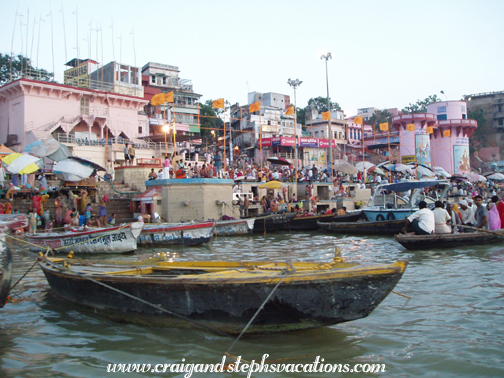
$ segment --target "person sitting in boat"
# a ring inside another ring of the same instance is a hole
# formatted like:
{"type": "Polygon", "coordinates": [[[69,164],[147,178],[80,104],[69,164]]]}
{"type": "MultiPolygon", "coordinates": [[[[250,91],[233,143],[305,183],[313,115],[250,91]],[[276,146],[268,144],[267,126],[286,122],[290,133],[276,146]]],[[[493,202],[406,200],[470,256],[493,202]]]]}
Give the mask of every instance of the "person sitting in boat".
{"type": "Polygon", "coordinates": [[[433,211],[435,219],[435,234],[445,234],[452,233],[451,225],[451,217],[449,213],[444,209],[444,204],[440,201],[435,201],[435,208],[433,211]]]}
{"type": "Polygon", "coordinates": [[[87,226],[92,227],[100,227],[100,223],[98,219],[95,218],[97,217],[93,214],[89,220],[88,219],[87,226]]]}
{"type": "Polygon", "coordinates": [[[498,201],[499,203],[499,198],[496,194],[491,197],[491,201],[487,204],[488,216],[489,230],[496,230],[501,229],[501,221],[499,213],[497,207],[498,201]]]}
{"type": "Polygon", "coordinates": [[[343,206],[343,207],[338,210],[337,211],[337,216],[342,216],[347,214],[347,208],[343,206]]]}
{"type": "Polygon", "coordinates": [[[275,198],[271,202],[270,207],[271,205],[270,210],[272,212],[277,212],[279,209],[278,203],[275,198]]]}
{"type": "Polygon", "coordinates": [[[416,235],[429,235],[433,233],[435,226],[435,221],[434,214],[431,210],[427,208],[427,203],[424,201],[420,201],[418,205],[419,210],[414,213],[406,219],[406,223],[404,228],[402,230],[403,234],[407,232],[409,226],[411,225],[416,235]]]}
{"type": "Polygon", "coordinates": [[[458,233],[460,228],[456,226],[462,224],[461,217],[459,213],[457,204],[446,203],[446,210],[449,214],[451,218],[451,223],[452,233],[458,233]]]}
{"type": "Polygon", "coordinates": [[[489,228],[488,215],[488,211],[484,205],[483,207],[483,200],[481,196],[477,195],[478,196],[474,197],[474,202],[476,206],[476,211],[474,216],[475,220],[475,224],[477,228],[482,228],[488,230],[489,228]]]}

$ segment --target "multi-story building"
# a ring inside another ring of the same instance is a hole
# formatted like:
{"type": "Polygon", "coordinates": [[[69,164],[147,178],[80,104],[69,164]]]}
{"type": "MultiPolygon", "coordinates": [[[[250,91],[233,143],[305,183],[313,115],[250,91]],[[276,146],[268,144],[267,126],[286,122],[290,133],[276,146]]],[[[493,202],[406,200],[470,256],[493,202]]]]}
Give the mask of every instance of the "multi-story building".
{"type": "Polygon", "coordinates": [[[183,79],[179,77],[179,67],[157,63],[150,62],[142,67],[142,82],[145,89],[145,99],[149,100],[157,93],[163,93],[174,92],[174,103],[166,103],[161,105],[155,106],[150,105],[146,107],[146,112],[149,118],[149,123],[150,127],[149,138],[154,141],[163,141],[166,136],[162,128],[165,123],[172,123],[175,117],[177,141],[188,140],[192,138],[200,138],[199,109],[198,102],[202,95],[198,94],[193,91],[193,85],[191,80],[183,79]]]}

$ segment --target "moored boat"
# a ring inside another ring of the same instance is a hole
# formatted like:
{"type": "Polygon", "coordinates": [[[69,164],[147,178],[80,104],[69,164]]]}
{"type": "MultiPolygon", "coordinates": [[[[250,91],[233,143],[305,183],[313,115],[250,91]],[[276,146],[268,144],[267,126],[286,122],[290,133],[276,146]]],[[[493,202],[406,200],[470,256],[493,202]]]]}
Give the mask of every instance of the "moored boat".
{"type": "Polygon", "coordinates": [[[253,232],[255,220],[253,217],[248,219],[224,220],[219,220],[214,223],[216,223],[214,233],[214,235],[219,236],[229,236],[249,234],[253,232]]]}
{"type": "Polygon", "coordinates": [[[215,227],[215,222],[212,221],[208,222],[198,222],[176,223],[153,223],[145,225],[138,239],[139,246],[144,246],[156,244],[159,245],[196,245],[209,242],[213,235],[215,227]]]}
{"type": "Polygon", "coordinates": [[[136,251],[137,247],[137,240],[144,225],[144,222],[134,222],[132,223],[110,228],[89,228],[84,230],[80,229],[70,228],[64,232],[60,232],[33,234],[26,234],[26,240],[30,243],[29,248],[33,251],[44,251],[50,248],[53,252],[60,253],[66,253],[72,251],[75,253],[124,253],[136,251]]]}
{"type": "Polygon", "coordinates": [[[287,230],[304,230],[308,231],[313,230],[317,230],[319,227],[317,223],[318,221],[323,222],[329,222],[334,218],[334,214],[323,215],[317,214],[308,214],[300,213],[302,214],[297,213],[295,217],[289,222],[282,227],[287,230]]]}
{"type": "Polygon", "coordinates": [[[367,235],[387,235],[392,236],[401,232],[402,228],[405,226],[406,220],[404,219],[399,219],[399,220],[372,222],[365,221],[353,222],[339,222],[325,223],[319,222],[319,227],[324,231],[332,233],[344,234],[367,235]]]}
{"type": "Polygon", "coordinates": [[[361,265],[354,262],[345,262],[337,256],[332,263],[226,262],[174,262],[151,260],[122,266],[105,262],[94,264],[88,262],[82,265],[75,259],[59,259],[59,263],[41,256],[39,263],[54,293],[68,300],[91,308],[98,312],[118,320],[151,325],[184,326],[195,326],[179,317],[221,331],[235,334],[241,332],[257,311],[261,309],[251,326],[246,331],[250,333],[275,332],[321,327],[367,317],[393,289],[401,277],[407,265],[407,261],[399,261],[393,264],[361,265]],[[149,302],[157,306],[151,306],[137,299],[149,302]]]}
{"type": "Polygon", "coordinates": [[[255,219],[253,232],[269,232],[281,230],[283,229],[285,225],[289,223],[296,215],[296,213],[270,213],[263,216],[256,217],[255,219]]]}
{"type": "Polygon", "coordinates": [[[0,308],[4,306],[7,300],[10,291],[12,275],[12,256],[9,248],[7,247],[5,234],[0,230],[0,308]]]}
{"type": "Polygon", "coordinates": [[[395,237],[398,242],[406,248],[410,250],[451,248],[472,245],[479,245],[496,243],[503,240],[504,234],[493,231],[488,231],[484,232],[465,233],[451,234],[414,235],[397,234],[395,237]]]}

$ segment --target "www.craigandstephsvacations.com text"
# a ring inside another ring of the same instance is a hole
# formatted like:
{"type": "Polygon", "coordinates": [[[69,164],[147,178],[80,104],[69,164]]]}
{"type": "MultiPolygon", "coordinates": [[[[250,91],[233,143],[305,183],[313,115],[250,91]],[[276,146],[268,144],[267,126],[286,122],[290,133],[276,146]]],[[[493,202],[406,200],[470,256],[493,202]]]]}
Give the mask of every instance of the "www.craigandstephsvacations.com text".
{"type": "Polygon", "coordinates": [[[180,363],[162,364],[108,364],[106,373],[184,373],[184,378],[189,378],[195,373],[246,373],[248,378],[251,378],[254,373],[354,373],[372,373],[385,372],[386,368],[385,364],[337,364],[324,363],[324,358],[317,356],[313,362],[304,364],[284,363],[267,363],[268,354],[264,354],[260,362],[254,360],[245,362],[241,360],[241,356],[237,357],[236,361],[226,364],[226,356],[223,357],[220,363],[212,364],[208,364],[188,363],[183,357],[180,363]]]}

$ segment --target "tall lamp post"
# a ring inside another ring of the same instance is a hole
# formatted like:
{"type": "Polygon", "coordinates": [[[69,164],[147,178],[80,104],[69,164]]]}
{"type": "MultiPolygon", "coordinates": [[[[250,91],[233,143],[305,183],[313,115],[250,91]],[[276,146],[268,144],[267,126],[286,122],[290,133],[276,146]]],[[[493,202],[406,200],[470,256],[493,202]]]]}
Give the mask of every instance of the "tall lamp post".
{"type": "Polygon", "coordinates": [[[297,166],[298,162],[297,153],[297,116],[296,95],[296,91],[297,87],[301,85],[302,83],[303,82],[298,79],[293,80],[289,78],[287,83],[292,87],[293,87],[294,93],[294,128],[295,146],[294,144],[295,150],[295,154],[294,175],[294,182],[297,183],[297,166]]]}
{"type": "MultiPolygon", "coordinates": [[[[333,174],[332,157],[332,133],[331,122],[331,118],[330,116],[328,120],[329,142],[329,157],[328,162],[331,181],[332,181],[333,174]]],[[[328,111],[331,112],[329,93],[328,78],[328,70],[327,61],[332,58],[332,54],[329,52],[327,52],[326,55],[322,55],[320,59],[325,59],[326,67],[326,75],[327,97],[327,103],[328,111]]]]}

